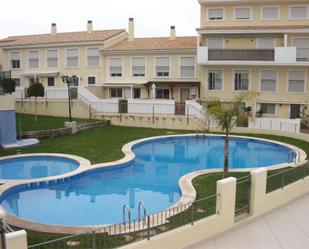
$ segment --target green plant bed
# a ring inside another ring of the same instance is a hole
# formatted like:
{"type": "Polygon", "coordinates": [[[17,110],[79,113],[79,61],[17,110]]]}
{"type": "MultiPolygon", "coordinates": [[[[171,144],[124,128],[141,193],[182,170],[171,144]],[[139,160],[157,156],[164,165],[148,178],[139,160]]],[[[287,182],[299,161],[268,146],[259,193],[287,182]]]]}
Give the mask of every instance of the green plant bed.
{"type": "MultiPolygon", "coordinates": [[[[69,120],[67,119],[69,118],[62,117],[42,116],[38,116],[38,120],[39,121],[35,122],[34,115],[28,114],[26,114],[16,113],[16,128],[17,132],[22,131],[22,132],[27,131],[51,130],[54,129],[64,128],[64,123],[69,120]]],[[[75,121],[79,123],[82,122],[93,122],[93,120],[81,119],[73,119],[73,121],[75,121]]]]}

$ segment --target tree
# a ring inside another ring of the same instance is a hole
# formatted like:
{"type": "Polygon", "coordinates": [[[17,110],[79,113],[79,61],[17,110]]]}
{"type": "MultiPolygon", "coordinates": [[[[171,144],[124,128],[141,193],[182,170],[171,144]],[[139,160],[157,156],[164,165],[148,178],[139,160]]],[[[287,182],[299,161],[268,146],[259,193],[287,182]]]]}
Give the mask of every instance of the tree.
{"type": "Polygon", "coordinates": [[[223,178],[226,178],[228,176],[229,166],[229,136],[232,130],[236,125],[239,117],[240,111],[241,106],[244,101],[250,101],[258,96],[258,92],[245,92],[245,93],[238,95],[232,103],[223,103],[216,99],[209,102],[206,106],[206,114],[212,118],[218,123],[218,127],[225,133],[224,144],[224,163],[223,178]]]}
{"type": "Polygon", "coordinates": [[[35,97],[35,122],[37,122],[37,97],[44,97],[45,94],[44,87],[41,83],[37,82],[35,83],[30,85],[28,89],[27,90],[27,95],[30,97],[35,97]]]}
{"type": "Polygon", "coordinates": [[[7,79],[3,79],[0,84],[1,87],[4,93],[8,93],[11,94],[16,91],[15,90],[16,84],[14,79],[8,78],[7,79]]]}

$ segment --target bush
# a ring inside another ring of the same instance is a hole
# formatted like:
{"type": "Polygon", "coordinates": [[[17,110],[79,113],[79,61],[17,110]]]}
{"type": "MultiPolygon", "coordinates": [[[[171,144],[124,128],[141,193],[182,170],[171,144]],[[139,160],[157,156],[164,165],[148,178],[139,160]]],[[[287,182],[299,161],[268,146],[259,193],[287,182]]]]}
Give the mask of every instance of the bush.
{"type": "Polygon", "coordinates": [[[14,92],[15,92],[15,90],[16,84],[14,79],[3,79],[0,83],[0,89],[1,87],[4,93],[8,93],[10,94],[14,92]]]}

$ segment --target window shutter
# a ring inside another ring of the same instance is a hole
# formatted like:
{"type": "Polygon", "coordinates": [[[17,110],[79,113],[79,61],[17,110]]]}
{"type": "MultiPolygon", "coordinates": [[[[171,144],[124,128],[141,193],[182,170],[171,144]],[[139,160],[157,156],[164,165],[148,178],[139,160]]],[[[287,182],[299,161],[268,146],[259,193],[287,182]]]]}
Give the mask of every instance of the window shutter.
{"type": "Polygon", "coordinates": [[[20,53],[18,52],[11,52],[10,55],[11,60],[20,60],[20,53]]]}
{"type": "Polygon", "coordinates": [[[250,8],[235,8],[235,19],[250,19],[251,17],[251,12],[250,8]]]}
{"type": "Polygon", "coordinates": [[[277,87],[277,74],[276,70],[262,70],[261,73],[261,91],[276,91],[277,87]]]}
{"type": "Polygon", "coordinates": [[[296,71],[289,71],[289,84],[288,88],[289,92],[304,92],[305,80],[305,71],[298,71],[294,70],[296,71]]]}
{"type": "Polygon", "coordinates": [[[279,8],[277,7],[263,7],[263,12],[262,10],[263,15],[263,19],[268,20],[275,20],[279,19],[279,8]]]}
{"type": "Polygon", "coordinates": [[[208,48],[211,49],[223,49],[224,47],[223,42],[225,41],[221,38],[208,38],[207,40],[208,48]]]}
{"type": "Polygon", "coordinates": [[[169,67],[169,58],[167,57],[159,57],[161,58],[156,58],[156,66],[161,67],[169,67]]]}
{"type": "Polygon", "coordinates": [[[219,8],[215,9],[209,9],[208,12],[209,16],[209,20],[222,20],[223,18],[223,12],[224,12],[222,8],[219,8]]]}
{"type": "Polygon", "coordinates": [[[291,7],[290,11],[290,15],[291,19],[304,19],[308,18],[308,7],[306,6],[294,6],[292,7],[291,7]]]}
{"type": "Polygon", "coordinates": [[[258,48],[261,49],[274,49],[275,45],[275,38],[259,38],[258,43],[258,48]]]}

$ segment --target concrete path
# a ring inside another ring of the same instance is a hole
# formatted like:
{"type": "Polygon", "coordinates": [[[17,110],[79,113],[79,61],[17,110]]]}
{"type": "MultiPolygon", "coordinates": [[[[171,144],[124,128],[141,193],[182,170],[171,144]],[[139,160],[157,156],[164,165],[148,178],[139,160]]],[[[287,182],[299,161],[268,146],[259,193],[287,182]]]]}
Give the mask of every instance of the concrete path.
{"type": "Polygon", "coordinates": [[[195,247],[191,247],[190,249],[309,249],[309,194],[257,220],[238,228],[234,231],[229,232],[214,239],[201,244],[195,247]]]}

